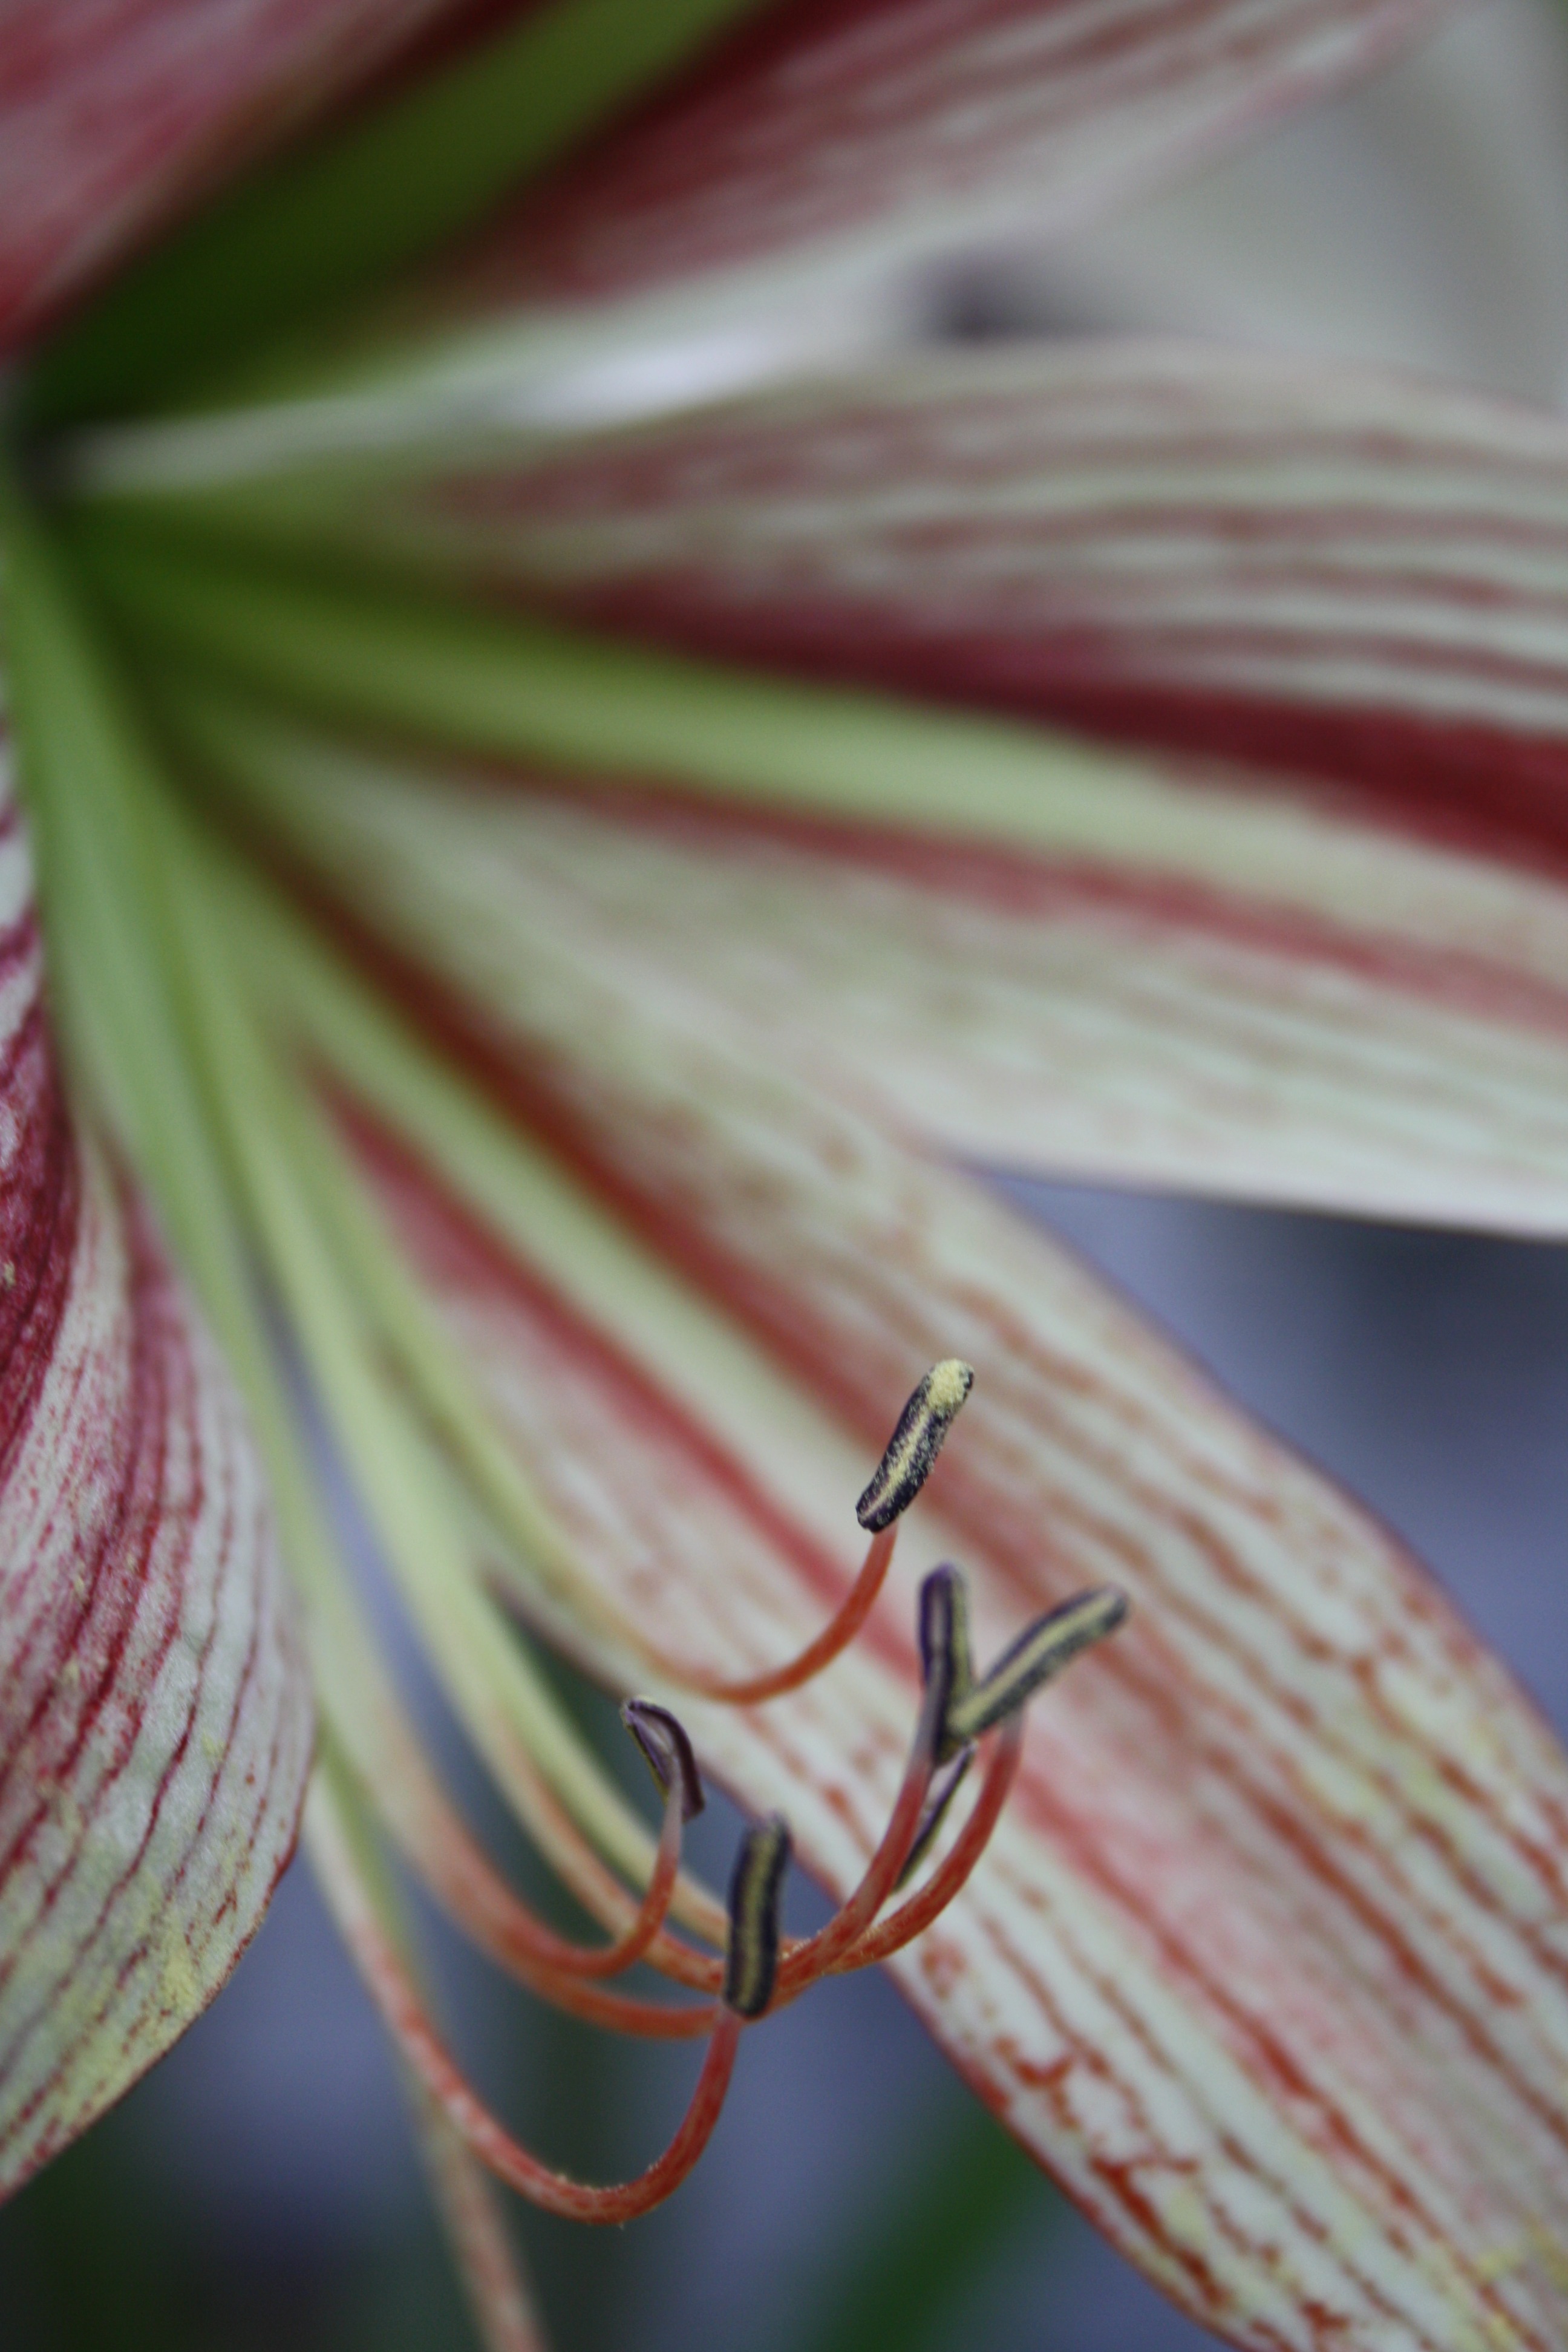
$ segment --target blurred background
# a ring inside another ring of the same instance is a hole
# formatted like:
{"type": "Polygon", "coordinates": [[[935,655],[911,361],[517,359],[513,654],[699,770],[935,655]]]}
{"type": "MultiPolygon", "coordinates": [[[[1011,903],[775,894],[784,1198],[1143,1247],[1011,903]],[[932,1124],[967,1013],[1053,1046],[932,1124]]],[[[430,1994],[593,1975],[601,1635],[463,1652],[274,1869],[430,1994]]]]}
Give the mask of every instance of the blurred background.
{"type": "MultiPolygon", "coordinates": [[[[1180,2352],[1209,2341],[1119,2263],[969,2100],[888,1983],[862,1976],[824,1989],[747,2040],[737,2086],[706,2163],[668,2208],[625,2231],[586,2232],[518,2208],[517,2225],[557,2352],[711,2346],[718,2352],[1180,2352]]],[[[1043,252],[1020,236],[889,300],[887,332],[943,339],[1152,329],[1411,365],[1554,407],[1568,400],[1568,18],[1531,0],[1493,0],[1382,79],[1115,224],[1043,252]]],[[[412,2149],[393,2060],[302,1868],[293,1870],[227,1993],[121,2107],[0,2214],[0,2352],[406,2352],[472,2342],[412,2149]]],[[[1568,1737],[1568,1251],[1080,1189],[1009,1184],[1008,1197],[1066,1237],[1184,1342],[1248,1407],[1352,1490],[1415,1548],[1568,1737]]],[[[427,1920],[428,1942],[463,2054],[505,2115],[551,2159],[606,2179],[645,2163],[684,2105],[690,2054],[609,2044],[523,2002],[427,1920]]],[[[428,1721],[475,1813],[523,1883],[530,1871],[426,1693],[428,1721]]],[[[737,1824],[716,1799],[694,1842],[698,1867],[722,1877],[737,1824]]],[[[637,1786],[607,1702],[563,1684],[589,1727],[637,1786]]],[[[788,1924],[807,1929],[822,1909],[797,1885],[788,1924]]]]}

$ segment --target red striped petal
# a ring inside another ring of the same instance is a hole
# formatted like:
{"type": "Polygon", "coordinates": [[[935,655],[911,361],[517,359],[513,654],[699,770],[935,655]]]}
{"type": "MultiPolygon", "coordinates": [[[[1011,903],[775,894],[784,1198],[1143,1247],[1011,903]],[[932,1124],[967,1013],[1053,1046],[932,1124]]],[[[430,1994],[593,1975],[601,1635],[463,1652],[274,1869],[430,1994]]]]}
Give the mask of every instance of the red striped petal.
{"type": "Polygon", "coordinates": [[[257,1926],[291,1849],[309,1759],[311,1718],[304,1668],[292,1641],[261,1476],[234,1392],[143,1213],[96,1150],[74,1135],[49,1055],[25,845],[6,786],[0,823],[0,2191],[11,2190],[92,2120],[162,2053],[219,1989],[257,1926]]]}
{"type": "MultiPolygon", "coordinates": [[[[1568,1233],[1568,890],[1558,879],[1459,856],[1309,804],[1265,806],[1177,775],[1082,761],[1071,780],[1093,814],[1067,795],[1062,845],[722,812],[670,795],[596,794],[548,778],[514,788],[305,755],[296,787],[332,812],[310,820],[314,840],[363,909],[472,993],[487,996],[521,961],[520,932],[542,952],[592,949],[606,972],[749,1053],[762,1055],[970,1160],[1542,1234],[1568,1233]]],[[[955,799],[979,783],[984,751],[966,761],[953,746],[955,799]]]]}
{"type": "MultiPolygon", "coordinates": [[[[261,824],[280,827],[373,921],[478,997],[512,990],[522,952],[593,952],[621,983],[955,1154],[1024,1166],[1543,1234],[1568,1231],[1568,894],[1558,877],[1425,843],[1248,772],[1214,776],[1082,748],[1030,730],[714,676],[724,726],[716,771],[698,673],[593,662],[565,723],[661,782],[640,792],[562,773],[456,774],[358,751],[222,698],[185,706],[202,767],[228,772],[261,824]],[[668,785],[689,755],[696,782],[681,795],[668,785]],[[690,705],[693,726],[670,721],[674,697],[690,705]]],[[[498,628],[466,679],[465,707],[531,719],[532,640],[498,628]]]]}
{"type": "MultiPolygon", "coordinates": [[[[448,826],[488,838],[493,885],[549,929],[563,908],[657,989],[679,978],[723,1022],[953,1150],[1011,1163],[1386,1213],[1560,1234],[1568,1219],[1568,432],[1558,421],[1403,381],[1126,347],[969,357],[780,394],[561,447],[414,494],[390,537],[568,614],[685,646],[1268,759],[1271,768],[1089,761],[1045,740],[992,745],[898,713],[899,740],[925,762],[904,824],[860,823],[837,776],[823,776],[817,823],[749,793],[746,813],[647,803],[449,798],[448,826]]],[[[440,933],[438,862],[406,894],[440,933]]],[[[678,785],[681,762],[660,747],[650,762],[678,785]]]]}
{"type": "Polygon", "coordinates": [[[624,294],[859,237],[883,255],[953,246],[1004,219],[1038,230],[1077,223],[1364,70],[1440,14],[1421,0],[786,0],[690,77],[542,185],[487,246],[465,289],[469,297],[557,300],[624,294]]]}
{"type": "Polygon", "coordinates": [[[963,1902],[898,1967],[907,1990],[983,2094],[1109,2232],[1197,2317],[1247,2346],[1458,2351],[1479,2341],[1549,2347],[1568,2324],[1561,2250],[1568,2239],[1568,1962],[1560,1928],[1568,1878],[1568,1763],[1505,1675],[1386,1536],[1237,1415],[1037,1233],[826,1097],[810,1096],[586,963],[542,958],[528,993],[477,1015],[493,1084],[619,1207],[631,1233],[734,1318],[731,1329],[801,1384],[787,1429],[748,1428],[737,1385],[696,1358],[656,1358],[591,1309],[573,1260],[476,1221],[416,1151],[361,1122],[361,1155],[531,1471],[617,1605],[706,1667],[752,1671],[766,1640],[785,1653],[853,1571],[845,1436],[874,1454],[915,1367],[954,1346],[978,1365],[976,1393],[922,1503],[868,1640],[807,1690],[752,1712],[679,1702],[712,1765],[754,1807],[786,1806],[814,1870],[844,1889],[878,1836],[914,1709],[910,1571],[952,1546],[973,1571],[982,1656],[1038,1607],[1110,1577],[1133,1595],[1131,1628],[1035,1710],[1020,1797],[963,1902]],[[805,1397],[841,1433],[813,1450],[805,1397]]]}
{"type": "Polygon", "coordinates": [[[467,565],[582,613],[690,646],[1008,707],[1163,745],[1233,754],[1365,788],[1382,803],[1459,842],[1568,856],[1568,437],[1561,421],[1417,383],[1256,357],[1122,345],[973,356],[751,400],[446,484],[420,517],[418,545],[448,545],[467,565]]]}
{"type": "Polygon", "coordinates": [[[465,0],[12,0],[0,16],[0,349],[36,331],[42,320],[205,191],[363,82],[425,26],[465,0]]]}

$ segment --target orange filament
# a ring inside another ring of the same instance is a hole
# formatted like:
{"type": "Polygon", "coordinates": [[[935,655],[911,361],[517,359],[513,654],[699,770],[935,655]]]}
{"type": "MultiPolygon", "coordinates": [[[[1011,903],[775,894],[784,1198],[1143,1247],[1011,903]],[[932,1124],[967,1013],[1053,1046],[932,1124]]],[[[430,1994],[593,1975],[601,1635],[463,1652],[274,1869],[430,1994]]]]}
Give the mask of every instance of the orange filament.
{"type": "Polygon", "coordinates": [[[694,1694],[719,1701],[742,1706],[758,1704],[802,1686],[840,1654],[856,1637],[873,1607],[887,1575],[897,1536],[897,1522],[874,1536],[852,1588],[832,1620],[794,1659],[780,1667],[749,1678],[731,1680],[668,1667],[694,1694]]]}
{"type": "Polygon", "coordinates": [[[584,1974],[608,1974],[641,1957],[674,1980],[711,1995],[722,1982],[722,1962],[668,1934],[664,1924],[679,1869],[679,1823],[666,1820],[652,1881],[641,1902],[635,1902],[537,1776],[531,1773],[534,1805],[548,1827],[550,1854],[564,1884],[585,1907],[617,1932],[613,1945],[584,1946],[558,1934],[507,1884],[426,1769],[415,1759],[404,1759],[415,1774],[403,1806],[388,1809],[377,1789],[365,1790],[433,1897],[490,1958],[529,1989],[584,2017],[634,2031],[615,1997],[584,1992],[584,2000],[560,2000],[559,1986],[576,1984],[584,1974]],[[424,1820],[424,1834],[411,1834],[411,1823],[424,1820]]]}
{"type": "Polygon", "coordinates": [[[924,1715],[889,1823],[858,1887],[824,1927],[809,1938],[790,1948],[781,1958],[778,1974],[778,1993],[793,1992],[837,1968],[860,1938],[897,1885],[918,1835],[933,1772],[934,1740],[928,1733],[929,1708],[924,1715]]]}
{"type": "Polygon", "coordinates": [[[397,1951],[376,1920],[342,1846],[333,1855],[335,1908],[361,1974],[413,2073],[473,2152],[496,2175],[530,2201],[565,2218],[597,2223],[624,2222],[653,2209],[674,2190],[696,2164],[712,2134],[732,2073],[742,2021],[722,2009],[709,2017],[710,2045],[686,2116],[665,2152],[636,2179],[598,2188],[575,2181],[538,2159],[500,2125],[468,2083],[431,2024],[426,2010],[397,1951]]]}
{"type": "Polygon", "coordinates": [[[967,1882],[990,1841],[1012,1788],[1021,1757],[1025,1720],[1020,1715],[1008,1718],[990,1738],[984,1773],[973,1810],[952,1850],[921,1889],[861,1937],[837,1965],[840,1970],[850,1971],[886,1959],[923,1931],[945,1909],[967,1882]]]}
{"type": "MultiPolygon", "coordinates": [[[[482,1951],[528,1990],[586,2021],[617,2031],[679,2038],[705,2031],[710,2007],[681,2008],[610,1992],[592,1980],[607,1972],[605,1958],[628,1967],[636,1958],[656,1958],[653,1930],[642,1953],[630,1949],[663,1903],[655,1882],[631,1931],[611,1947],[580,1948],[556,1937],[507,1885],[465,1832],[458,1832],[451,1849],[442,1858],[439,1874],[426,1865],[423,1877],[430,1892],[482,1951]],[[554,1941],[563,1954],[581,1949],[591,1965],[587,1969],[569,1959],[544,1959],[537,1953],[535,1939],[554,1941]]],[[[691,1949],[692,1967],[682,1970],[683,1982],[698,1978],[692,1989],[717,1992],[722,1979],[722,1961],[691,1949]]]]}
{"type": "MultiPolygon", "coordinates": [[[[582,1906],[619,1935],[633,1929],[641,1907],[604,1861],[527,1755],[513,1748],[512,1771],[529,1783],[534,1821],[546,1834],[540,1842],[559,1877],[582,1906]]],[[[661,1927],[645,1952],[647,1961],[673,1980],[705,1992],[718,1992],[722,1979],[722,1964],[661,1927]]],[[[724,1914],[712,1898],[702,1898],[712,1920],[701,1917],[698,1931],[716,1943],[725,1933],[724,1914]]],[[[543,1926],[491,1871],[488,1873],[508,1906],[528,1916],[536,1927],[543,1926]]]]}
{"type": "Polygon", "coordinates": [[[672,2040],[699,2039],[711,2031],[721,2009],[716,2001],[680,2004],[609,1991],[591,1981],[568,1975],[523,1978],[520,1972],[518,1980],[551,2005],[589,2025],[635,2038],[672,2040]]]}
{"type": "Polygon", "coordinates": [[[446,1875],[433,1890],[491,1958],[526,1979],[563,1974],[582,1978],[607,1977],[622,1972],[645,1957],[663,1928],[680,1862],[682,1825],[678,1790],[667,1800],[661,1834],[650,1882],[631,1922],[611,1943],[586,1945],[555,1932],[503,1883],[465,1833],[462,1847],[446,1857],[446,1875]]]}
{"type": "Polygon", "coordinates": [[[624,1933],[608,1946],[591,1948],[556,1938],[563,1956],[562,1964],[582,1976],[605,1977],[621,1973],[645,1956],[663,1927],[680,1865],[682,1840],[682,1814],[679,1787],[672,1786],[666,1799],[662,1828],[655,1865],[637,1916],[624,1933]]]}

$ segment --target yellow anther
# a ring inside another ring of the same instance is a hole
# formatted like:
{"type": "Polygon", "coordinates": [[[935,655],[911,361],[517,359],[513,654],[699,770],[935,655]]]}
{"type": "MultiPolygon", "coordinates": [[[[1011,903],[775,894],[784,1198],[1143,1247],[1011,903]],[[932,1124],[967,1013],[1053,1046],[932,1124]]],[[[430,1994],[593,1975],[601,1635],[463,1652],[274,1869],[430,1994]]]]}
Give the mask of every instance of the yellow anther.
{"type": "Polygon", "coordinates": [[[763,2014],[772,1999],[777,1972],[782,1887],[792,1848],[790,1828],[781,1816],[774,1815],[747,1832],[738,1854],[730,1893],[730,1931],[723,1996],[726,2006],[742,2018],[752,2019],[763,2014]]]}
{"type": "Polygon", "coordinates": [[[877,1470],[856,1507],[860,1525],[873,1534],[887,1527],[909,1507],[920,1491],[933,1465],[951,1423],[969,1394],[974,1378],[972,1367],[954,1358],[933,1365],[908,1401],[877,1470]]]}
{"type": "Polygon", "coordinates": [[[1126,1595],[1112,1586],[1091,1590],[1072,1598],[1026,1629],[982,1679],[954,1692],[947,1708],[944,1747],[951,1750],[970,1742],[1023,1706],[1034,1692],[1086,1648],[1104,1638],[1123,1622],[1129,1606],[1126,1595]]]}

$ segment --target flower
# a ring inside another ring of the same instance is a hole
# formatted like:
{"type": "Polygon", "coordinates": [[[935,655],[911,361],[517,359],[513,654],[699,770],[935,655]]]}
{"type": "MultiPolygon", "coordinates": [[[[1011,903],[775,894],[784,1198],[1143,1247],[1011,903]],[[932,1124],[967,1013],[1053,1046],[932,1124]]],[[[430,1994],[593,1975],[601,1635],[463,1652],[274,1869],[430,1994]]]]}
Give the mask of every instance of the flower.
{"type": "MultiPolygon", "coordinates": [[[[1410,382],[1131,344],[867,363],[649,415],[648,383],[757,366],[778,320],[1018,201],[1062,220],[1364,64],[1426,16],[1406,2],[789,5],[721,37],[726,7],[574,0],[421,58],[358,125],[208,208],[39,346],[21,383],[5,529],[9,664],[69,1096],[48,1056],[21,832],[7,833],[6,1374],[0,2145],[14,2179],[92,2116],[218,1988],[287,1856],[307,1769],[306,1646],[323,1727],[308,1835],[353,1947],[422,2083],[435,2168],[496,2341],[526,2340],[473,2153],[534,2194],[621,2212],[534,2169],[447,2070],[377,1865],[385,1841],[524,1982],[611,2022],[715,2030],[689,2121],[643,2197],[692,2155],[746,2017],[819,1965],[880,1951],[877,1917],[965,1749],[1038,1666],[1129,1594],[1131,1622],[1037,1708],[1005,1813],[1011,1727],[908,1904],[966,1888],[892,1965],[974,2085],[1122,2247],[1203,2321],[1247,2346],[1547,2347],[1563,2336],[1568,2258],[1563,1758],[1521,1697],[1385,1534],[1236,1413],[1083,1272],[951,1164],[952,1154],[1545,1234],[1564,1229],[1563,555],[1568,440],[1559,424],[1410,382]],[[277,1302],[453,1706],[532,1836],[592,1913],[722,2008],[640,2009],[527,1919],[460,1824],[414,1737],[336,1552],[267,1308],[277,1302]],[[849,1503],[920,1368],[952,1399],[960,1350],[977,1386],[920,1504],[919,1543],[964,1559],[984,1680],[974,1681],[958,1584],[928,1577],[917,1649],[901,1567],[826,1673],[763,1701],[756,1691],[846,1604],[849,1503]],[[628,1717],[665,1793],[657,1846],[567,1737],[508,1614],[515,1611],[617,1686],[662,1692],[628,1717]],[[684,1727],[758,1815],[725,1910],[677,1874],[684,1727]],[[811,1954],[774,1950],[781,1811],[844,1909],[811,1954]],[[527,172],[539,176],[456,269],[344,314],[346,296],[459,228],[527,172]],[[249,1419],[302,1607],[284,1602],[249,1419]]],[[[124,5],[50,76],[50,18],[21,14],[9,77],[34,74],[0,285],[26,332],[244,145],[256,146],[428,26],[426,10],[261,6],[240,44],[216,0],[124,5]]]]}

